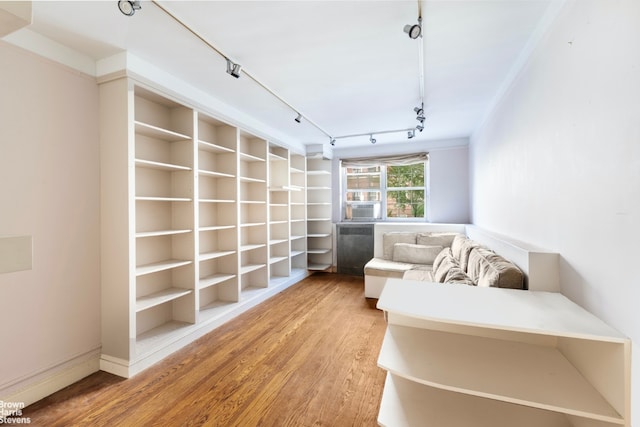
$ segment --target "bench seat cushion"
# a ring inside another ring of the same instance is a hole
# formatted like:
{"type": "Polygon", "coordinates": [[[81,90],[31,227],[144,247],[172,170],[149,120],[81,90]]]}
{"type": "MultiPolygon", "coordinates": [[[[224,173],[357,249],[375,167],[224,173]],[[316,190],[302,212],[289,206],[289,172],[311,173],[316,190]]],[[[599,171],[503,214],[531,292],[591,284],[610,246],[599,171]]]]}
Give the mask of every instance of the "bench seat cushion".
{"type": "Polygon", "coordinates": [[[412,280],[430,282],[434,282],[433,273],[432,269],[427,268],[422,269],[414,269],[406,271],[403,276],[403,279],[408,280],[412,280]]]}
{"type": "Polygon", "coordinates": [[[391,261],[380,258],[372,258],[364,267],[364,271],[365,275],[378,276],[383,277],[402,278],[406,271],[416,268],[424,268],[425,265],[391,261]]]}

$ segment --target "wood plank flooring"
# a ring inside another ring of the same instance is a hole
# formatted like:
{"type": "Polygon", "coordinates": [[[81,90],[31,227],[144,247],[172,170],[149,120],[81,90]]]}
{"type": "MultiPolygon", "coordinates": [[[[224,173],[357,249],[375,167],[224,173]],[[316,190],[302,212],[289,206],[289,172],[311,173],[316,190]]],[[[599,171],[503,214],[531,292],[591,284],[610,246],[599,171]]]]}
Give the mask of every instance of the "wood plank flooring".
{"type": "Polygon", "coordinates": [[[24,409],[23,416],[31,418],[31,425],[44,426],[337,426],[375,426],[385,375],[376,363],[386,325],[381,311],[375,310],[363,295],[363,278],[319,272],[243,314],[133,378],[126,380],[104,372],[98,372],[24,409]]]}

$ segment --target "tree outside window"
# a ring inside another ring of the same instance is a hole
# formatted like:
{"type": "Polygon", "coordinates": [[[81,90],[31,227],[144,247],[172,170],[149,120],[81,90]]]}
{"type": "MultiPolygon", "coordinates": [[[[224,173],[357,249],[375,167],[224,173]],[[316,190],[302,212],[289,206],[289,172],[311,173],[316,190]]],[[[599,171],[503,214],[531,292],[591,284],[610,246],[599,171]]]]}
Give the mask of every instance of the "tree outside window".
{"type": "Polygon", "coordinates": [[[387,195],[386,199],[387,213],[387,218],[423,218],[425,211],[425,166],[423,162],[417,164],[397,166],[387,166],[387,195]]]}

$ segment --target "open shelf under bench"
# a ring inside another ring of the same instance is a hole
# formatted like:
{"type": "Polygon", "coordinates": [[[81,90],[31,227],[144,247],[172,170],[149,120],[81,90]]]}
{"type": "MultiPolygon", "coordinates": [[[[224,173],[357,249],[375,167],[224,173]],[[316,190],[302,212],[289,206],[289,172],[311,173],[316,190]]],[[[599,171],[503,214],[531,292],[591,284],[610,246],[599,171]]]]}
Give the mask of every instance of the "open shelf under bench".
{"type": "MultiPolygon", "coordinates": [[[[389,373],[380,412],[379,422],[384,425],[420,425],[400,422],[422,416],[456,419],[460,414],[442,412],[443,408],[457,401],[461,409],[469,400],[479,412],[498,410],[510,415],[494,426],[523,425],[520,421],[534,417],[538,425],[595,426],[630,426],[630,340],[559,293],[490,288],[389,279],[377,304],[386,313],[389,324],[377,363],[389,373]],[[410,393],[412,402],[421,394],[427,399],[447,400],[448,405],[397,404],[410,393]]],[[[437,425],[463,425],[441,421],[437,425]]]]}

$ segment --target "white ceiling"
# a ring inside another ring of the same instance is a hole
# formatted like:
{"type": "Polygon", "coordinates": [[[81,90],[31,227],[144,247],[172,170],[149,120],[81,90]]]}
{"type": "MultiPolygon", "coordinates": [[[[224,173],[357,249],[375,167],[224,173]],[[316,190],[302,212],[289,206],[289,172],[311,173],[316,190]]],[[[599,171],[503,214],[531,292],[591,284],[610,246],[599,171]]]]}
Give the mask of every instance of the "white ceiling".
{"type": "MultiPolygon", "coordinates": [[[[268,1],[164,1],[160,3],[303,114],[333,136],[410,128],[418,125],[413,108],[420,104],[419,63],[420,40],[411,40],[402,30],[404,25],[417,23],[418,1],[268,1]]],[[[542,23],[552,0],[503,0],[435,1],[422,1],[424,46],[425,130],[414,140],[436,140],[469,136],[479,124],[516,65],[528,42],[542,23]]],[[[225,73],[226,64],[223,58],[149,1],[143,1],[141,10],[129,18],[119,12],[115,0],[108,1],[34,2],[31,30],[69,47],[97,61],[126,50],[264,123],[301,143],[328,143],[328,137],[305,120],[299,124],[294,122],[295,113],[243,75],[237,80],[225,73]]],[[[338,139],[336,147],[369,146],[367,137],[338,139]]],[[[407,140],[404,132],[376,137],[379,144],[407,140]]]]}

